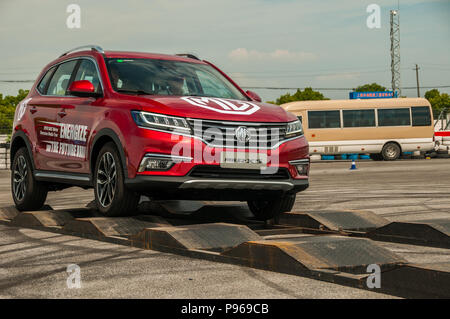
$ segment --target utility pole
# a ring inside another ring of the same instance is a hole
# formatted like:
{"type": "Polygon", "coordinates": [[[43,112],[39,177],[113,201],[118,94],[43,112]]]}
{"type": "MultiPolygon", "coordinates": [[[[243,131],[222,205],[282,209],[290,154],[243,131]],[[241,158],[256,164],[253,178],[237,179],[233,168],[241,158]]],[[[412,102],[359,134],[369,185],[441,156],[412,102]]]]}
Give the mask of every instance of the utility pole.
{"type": "Polygon", "coordinates": [[[419,77],[418,70],[420,69],[416,63],[415,65],[415,69],[412,69],[416,71],[416,75],[417,91],[417,96],[420,97],[420,92],[419,81],[419,77]]]}
{"type": "Polygon", "coordinates": [[[397,95],[397,97],[401,97],[400,78],[400,36],[399,13],[399,10],[390,10],[390,34],[391,46],[390,50],[391,56],[391,72],[392,78],[391,82],[394,95],[397,95]]]}

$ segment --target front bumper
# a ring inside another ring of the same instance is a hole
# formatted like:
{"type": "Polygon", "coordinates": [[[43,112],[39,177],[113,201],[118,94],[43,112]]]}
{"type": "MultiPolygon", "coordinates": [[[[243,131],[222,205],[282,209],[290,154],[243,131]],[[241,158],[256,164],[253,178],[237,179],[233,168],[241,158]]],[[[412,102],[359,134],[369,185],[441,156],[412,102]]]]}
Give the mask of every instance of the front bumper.
{"type": "Polygon", "coordinates": [[[294,179],[272,180],[268,181],[264,180],[248,179],[243,180],[227,179],[200,178],[189,176],[176,177],[172,176],[141,176],[130,179],[126,179],[125,183],[126,187],[130,189],[153,198],[164,199],[186,199],[209,200],[246,200],[280,196],[284,193],[295,193],[303,191],[309,187],[309,183],[308,179],[294,179]]]}
{"type": "Polygon", "coordinates": [[[308,179],[309,172],[303,175],[298,173],[296,165],[297,160],[309,162],[308,144],[304,136],[284,141],[276,149],[270,150],[222,149],[209,146],[195,138],[183,136],[173,135],[168,133],[139,128],[141,136],[137,134],[127,145],[128,161],[128,177],[125,181],[126,187],[140,193],[152,197],[180,199],[185,198],[189,199],[232,200],[247,199],[251,197],[278,196],[284,193],[296,193],[307,188],[309,184],[308,179]],[[271,158],[267,166],[279,169],[273,175],[256,173],[249,170],[241,169],[222,170],[217,161],[223,151],[263,153],[271,158]],[[165,157],[170,154],[192,159],[174,163],[170,168],[164,171],[158,170],[144,170],[140,169],[142,161],[147,155],[165,157]],[[210,161],[204,154],[210,154],[216,160],[210,161]]]}
{"type": "Polygon", "coordinates": [[[198,189],[243,190],[265,190],[289,192],[297,192],[306,189],[310,182],[306,179],[293,179],[264,181],[260,180],[245,180],[223,179],[200,178],[196,178],[189,176],[176,177],[170,176],[137,176],[136,178],[125,180],[125,185],[129,188],[136,191],[147,192],[158,191],[170,189],[178,189],[182,190],[191,189],[198,189]]]}

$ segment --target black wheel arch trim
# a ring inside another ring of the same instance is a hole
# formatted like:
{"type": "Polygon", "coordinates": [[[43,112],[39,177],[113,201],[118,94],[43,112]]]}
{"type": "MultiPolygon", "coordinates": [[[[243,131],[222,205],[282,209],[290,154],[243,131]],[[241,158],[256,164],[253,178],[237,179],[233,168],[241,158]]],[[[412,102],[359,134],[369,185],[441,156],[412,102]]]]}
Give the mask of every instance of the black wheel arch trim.
{"type": "Polygon", "coordinates": [[[13,156],[15,155],[16,151],[13,153],[12,151],[15,144],[18,138],[22,139],[24,142],[26,146],[28,152],[29,158],[30,156],[33,171],[35,170],[35,166],[33,154],[31,144],[28,137],[24,131],[18,130],[13,134],[11,138],[10,149],[10,169],[12,169],[13,161],[14,160],[13,156]]]}
{"type": "MultiPolygon", "coordinates": [[[[116,146],[119,152],[119,154],[122,164],[123,172],[126,179],[128,176],[127,162],[124,150],[122,146],[122,142],[118,136],[112,129],[108,128],[103,128],[97,133],[96,134],[92,142],[89,155],[89,163],[91,172],[93,173],[94,167],[91,167],[92,161],[92,156],[94,148],[99,139],[105,136],[106,136],[112,139],[116,146]]],[[[94,165],[95,167],[95,162],[94,165]]]]}

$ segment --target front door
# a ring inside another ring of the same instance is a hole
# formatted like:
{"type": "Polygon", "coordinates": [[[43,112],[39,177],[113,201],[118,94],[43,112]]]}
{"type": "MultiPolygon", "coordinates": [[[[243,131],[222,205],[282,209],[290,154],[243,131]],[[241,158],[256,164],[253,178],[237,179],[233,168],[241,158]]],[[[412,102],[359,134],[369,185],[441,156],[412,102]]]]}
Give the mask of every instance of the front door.
{"type": "MultiPolygon", "coordinates": [[[[101,109],[99,106],[102,104],[103,98],[83,97],[67,96],[57,115],[57,120],[60,127],[60,147],[64,155],[60,160],[58,164],[65,172],[89,174],[88,140],[91,134],[94,123],[100,116],[101,109]]],[[[90,81],[94,86],[97,93],[102,90],[97,69],[95,64],[91,59],[81,59],[75,75],[72,81],[86,80],[90,81]]]]}
{"type": "Polygon", "coordinates": [[[32,98],[28,103],[28,109],[34,126],[33,130],[35,145],[33,145],[35,152],[34,159],[37,170],[59,170],[58,163],[62,157],[59,146],[60,134],[60,128],[57,119],[59,110],[64,102],[66,91],[73,71],[77,63],[76,59],[57,65],[55,69],[48,72],[41,82],[42,85],[38,88],[40,95],[32,98]],[[51,79],[46,79],[48,73],[51,79]]]}

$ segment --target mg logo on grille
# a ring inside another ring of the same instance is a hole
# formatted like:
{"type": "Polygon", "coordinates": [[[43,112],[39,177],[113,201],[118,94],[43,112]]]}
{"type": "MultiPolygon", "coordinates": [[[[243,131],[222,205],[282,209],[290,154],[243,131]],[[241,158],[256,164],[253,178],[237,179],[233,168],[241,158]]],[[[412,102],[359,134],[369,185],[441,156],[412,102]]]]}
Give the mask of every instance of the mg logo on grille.
{"type": "Polygon", "coordinates": [[[251,137],[250,134],[249,130],[245,127],[243,126],[239,126],[241,127],[236,128],[235,133],[236,138],[239,143],[245,143],[249,141],[251,137]]]}
{"type": "Polygon", "coordinates": [[[231,100],[227,99],[206,97],[180,97],[185,101],[195,106],[201,107],[207,109],[226,114],[245,115],[250,115],[254,113],[261,108],[257,105],[247,101],[231,100]]]}

